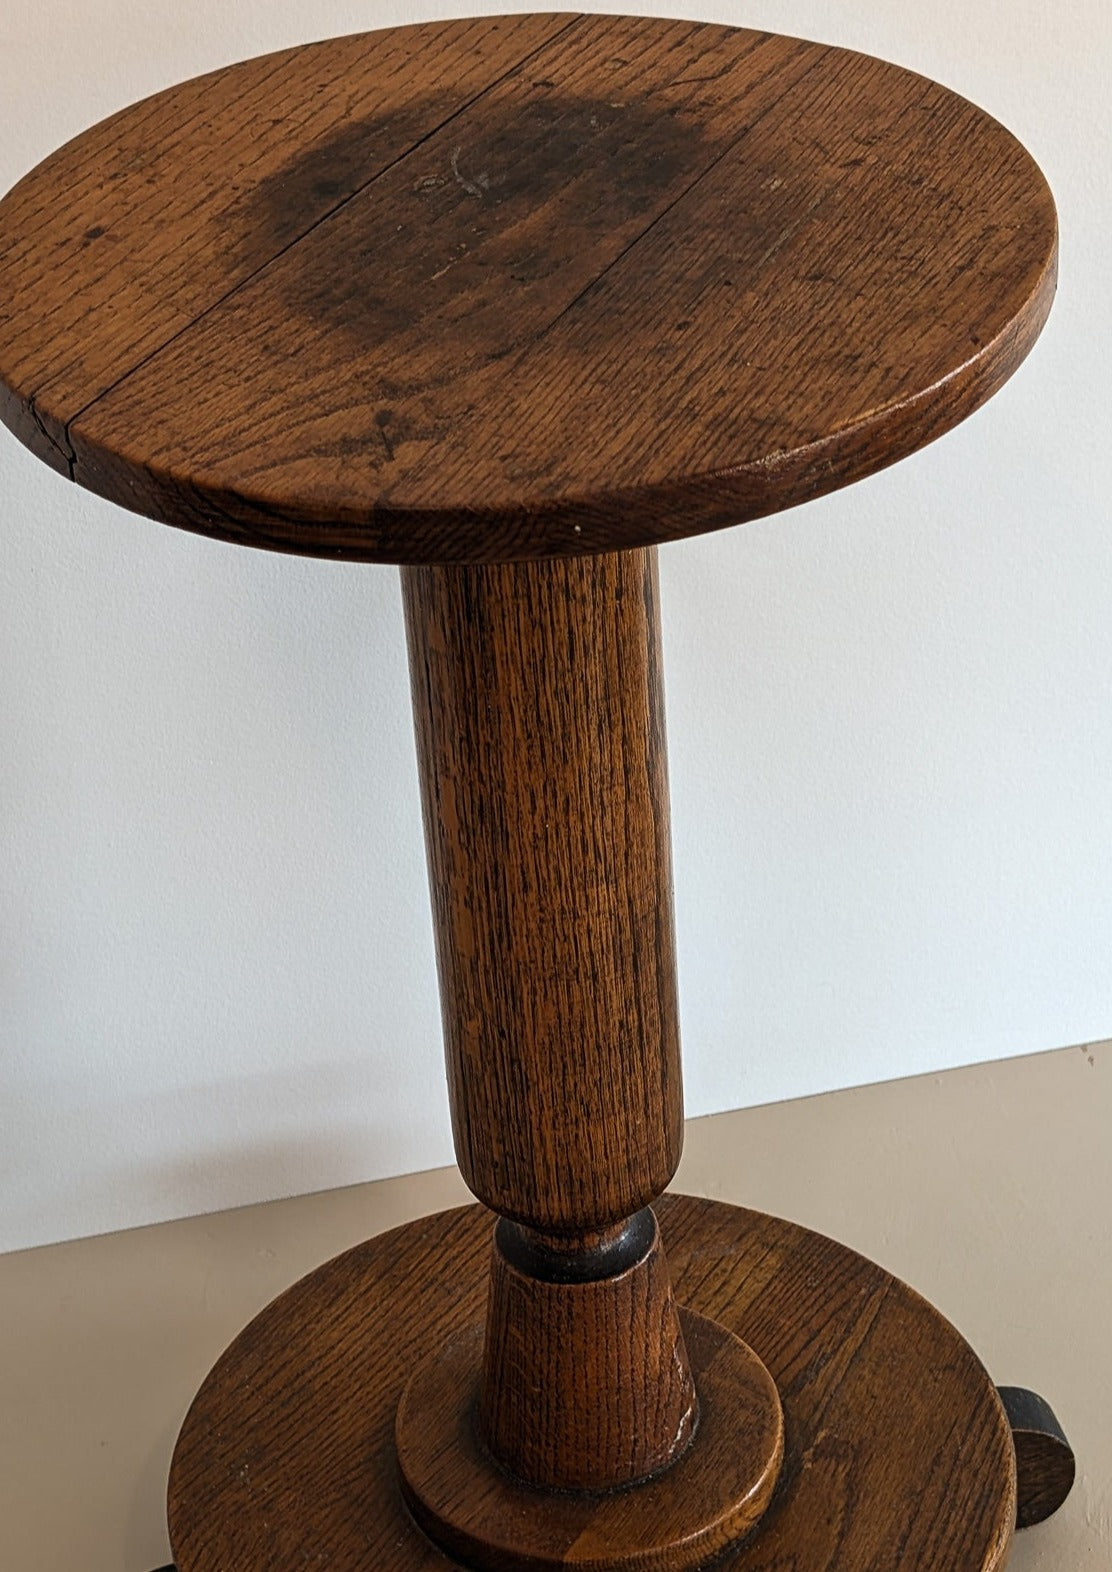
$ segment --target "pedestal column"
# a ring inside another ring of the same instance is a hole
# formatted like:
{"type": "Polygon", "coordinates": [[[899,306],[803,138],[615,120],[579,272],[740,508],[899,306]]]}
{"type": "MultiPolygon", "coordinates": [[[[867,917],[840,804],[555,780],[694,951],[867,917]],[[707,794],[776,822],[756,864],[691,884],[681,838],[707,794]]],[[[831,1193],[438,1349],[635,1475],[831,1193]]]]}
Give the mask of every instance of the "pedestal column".
{"type": "Polygon", "coordinates": [[[682,1115],[662,684],[655,549],[588,558],[486,567],[404,569],[403,583],[455,1145],[463,1175],[476,1196],[505,1219],[495,1238],[480,1423],[491,1452],[521,1477],[554,1487],[611,1486],[653,1473],[685,1447],[694,1431],[697,1401],[654,1221],[643,1208],[665,1188],[681,1155],[682,1115]]]}
{"type": "MultiPolygon", "coordinates": [[[[435,1486],[427,1473],[430,1449],[454,1450],[444,1424],[472,1423],[483,1449],[517,1480],[553,1491],[614,1489],[659,1475],[691,1448],[700,1423],[697,1385],[651,1207],[676,1170],[683,1138],[661,661],[655,548],[593,557],[497,566],[403,569],[403,583],[454,1133],[461,1170],[474,1193],[497,1215],[481,1377],[472,1345],[432,1357],[403,1399],[398,1434],[402,1470],[414,1508],[430,1531],[481,1560],[452,1531],[452,1474],[435,1486]]],[[[725,1482],[744,1504],[737,1533],[758,1517],[774,1484],[781,1446],[778,1402],[769,1382],[737,1425],[760,1439],[742,1478],[725,1482]]],[[[725,1333],[727,1363],[757,1363],[744,1345],[725,1333]]]]}
{"type": "Polygon", "coordinates": [[[675,1171],[682,1144],[681,1070],[678,1038],[668,807],[655,549],[593,557],[484,567],[402,569],[407,627],[455,1141],[464,1178],[484,1204],[519,1223],[560,1236],[586,1236],[637,1212],[663,1190],[675,1171]]]}

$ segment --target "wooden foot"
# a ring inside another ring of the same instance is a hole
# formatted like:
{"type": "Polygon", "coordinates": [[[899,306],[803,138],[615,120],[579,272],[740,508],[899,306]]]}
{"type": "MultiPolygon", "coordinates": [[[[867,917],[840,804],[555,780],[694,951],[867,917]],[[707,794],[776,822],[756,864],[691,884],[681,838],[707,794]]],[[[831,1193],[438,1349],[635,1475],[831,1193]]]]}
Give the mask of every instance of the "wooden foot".
{"type": "MultiPolygon", "coordinates": [[[[667,1194],[655,1206],[696,1381],[709,1394],[700,1340],[687,1309],[745,1340],[770,1373],[783,1404],[785,1453],[777,1488],[757,1528],[715,1563],[724,1572],[863,1572],[904,1566],[923,1572],[1001,1572],[1016,1521],[1012,1433],[995,1389],[973,1352],[950,1324],[917,1294],[850,1250],[801,1227],[721,1203],[667,1194]]],[[[404,1387],[431,1352],[468,1335],[477,1342],[486,1307],[493,1218],[478,1206],[427,1218],[367,1242],[317,1270],[269,1306],[239,1337],[206,1380],[186,1420],[172,1463],[169,1497],[171,1544],[178,1572],[292,1572],[318,1564],[338,1572],[441,1572],[468,1564],[429,1539],[405,1505],[395,1446],[395,1423],[404,1387]]],[[[578,1569],[606,1565],[618,1532],[639,1517],[646,1533],[674,1528],[686,1503],[659,1499],[653,1481],[612,1494],[609,1522],[598,1492],[559,1493],[565,1535],[556,1565],[578,1569]]],[[[700,1429],[690,1450],[670,1471],[677,1479],[700,1444],[700,1429]]],[[[463,1483],[462,1506],[478,1509],[478,1495],[463,1483]]],[[[507,1569],[530,1565],[513,1552],[501,1564],[507,1569]]]]}
{"type": "Polygon", "coordinates": [[[1059,1509],[1071,1491],[1076,1475],[1075,1457],[1063,1430],[1049,1404],[1036,1393],[1020,1387],[999,1387],[999,1393],[1012,1430],[1017,1466],[1017,1527],[1023,1529],[1044,1521],[1059,1509]]]}

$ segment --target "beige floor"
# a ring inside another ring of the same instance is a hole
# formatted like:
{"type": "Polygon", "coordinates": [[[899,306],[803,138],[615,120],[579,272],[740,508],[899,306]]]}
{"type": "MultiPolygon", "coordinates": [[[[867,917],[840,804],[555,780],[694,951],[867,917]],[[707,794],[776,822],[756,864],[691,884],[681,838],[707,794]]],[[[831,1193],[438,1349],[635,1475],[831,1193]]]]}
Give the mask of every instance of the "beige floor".
{"type": "MultiPolygon", "coordinates": [[[[1112,1043],[692,1121],[677,1188],[763,1207],[833,1234],[897,1271],[937,1303],[973,1342],[998,1382],[1033,1386],[1052,1401],[1080,1457],[1079,1481],[1060,1515],[1019,1538],[1008,1572],[1110,1572],[1112,1560],[1112,1043]]],[[[191,1394],[218,1353],[254,1311],[305,1270],[357,1240],[416,1215],[467,1199],[457,1174],[443,1171],[0,1257],[0,1572],[150,1572],[169,1558],[163,1520],[164,1481],[173,1437],[191,1394]]]]}

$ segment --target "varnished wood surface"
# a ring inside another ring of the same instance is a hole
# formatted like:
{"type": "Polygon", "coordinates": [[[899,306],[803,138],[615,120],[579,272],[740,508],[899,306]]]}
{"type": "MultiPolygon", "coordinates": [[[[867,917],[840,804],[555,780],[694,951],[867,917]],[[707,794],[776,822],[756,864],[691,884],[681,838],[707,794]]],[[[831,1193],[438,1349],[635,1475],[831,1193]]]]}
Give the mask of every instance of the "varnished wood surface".
{"type": "MultiPolygon", "coordinates": [[[[409,567],[403,571],[404,600],[454,1134],[462,1173],[481,1201],[528,1230],[506,1236],[517,1262],[495,1245],[481,1408],[485,1446],[511,1474],[552,1489],[617,1487],[660,1469],[686,1447],[696,1420],[696,1399],[662,1252],[626,1221],[664,1190],[680,1157],[682,1110],[657,578],[654,547],[622,553],[489,566],[409,567]],[[626,1234],[634,1255],[611,1259],[626,1234]]],[[[439,1401],[424,1416],[422,1442],[439,1458],[447,1414],[439,1401]]]]}
{"type": "MultiPolygon", "coordinates": [[[[611,1489],[657,1473],[683,1453],[696,1433],[700,1408],[659,1233],[656,1229],[646,1254],[625,1269],[587,1280],[548,1281],[508,1259],[494,1238],[483,1360],[468,1371],[468,1388],[478,1387],[478,1431],[486,1452],[517,1479],[555,1489],[611,1489]]],[[[409,1410],[424,1426],[423,1445],[434,1450],[447,1414],[443,1404],[429,1405],[423,1416],[416,1400],[409,1410]]]]}
{"type": "Polygon", "coordinates": [[[1024,1388],[1004,1386],[999,1391],[1012,1431],[1017,1463],[1017,1527],[1024,1529],[1045,1521],[1060,1509],[1072,1490],[1076,1476],[1076,1461],[1073,1450],[1057,1417],[1048,1402],[1038,1394],[1024,1388]]]}
{"type": "Polygon", "coordinates": [[[657,1197],[674,1174],[682,1143],[682,1105],[656,557],[650,549],[588,558],[483,567],[406,569],[403,588],[456,1154],[468,1185],[491,1209],[538,1229],[586,1232],[624,1219],[657,1197]]]}
{"type": "Polygon", "coordinates": [[[635,1487],[591,1494],[533,1490],[491,1462],[474,1422],[475,1368],[480,1342],[477,1328],[463,1333],[411,1380],[398,1411],[397,1444],[405,1498],[417,1520],[439,1544],[480,1572],[555,1572],[570,1565],[582,1572],[692,1572],[752,1530],[766,1511],[778,1477],[783,1447],[782,1412],[772,1377],[750,1348],[719,1324],[685,1310],[682,1322],[700,1392],[700,1416],[697,1434],[670,1467],[635,1487]]]}
{"type": "Polygon", "coordinates": [[[176,85],[101,122],[47,158],[0,205],[0,383],[6,384],[5,420],[49,462],[64,469],[72,458],[65,429],[77,413],[184,331],[397,161],[422,137],[430,113],[448,121],[495,77],[562,30],[564,18],[524,18],[444,27],[436,24],[376,35],[374,48],[362,34],[270,55],[176,85]],[[412,54],[424,61],[423,114],[411,107],[407,62],[412,54]],[[301,183],[283,202],[287,163],[304,148],[301,183]],[[250,209],[271,193],[275,210],[267,227],[254,222],[250,209]]]}
{"type": "MultiPolygon", "coordinates": [[[[994,1572],[1005,1563],[1017,1511],[1011,1433],[994,1387],[974,1354],[946,1320],[910,1289],[853,1252],[800,1227],[719,1203],[666,1195],[657,1207],[679,1301],[744,1338],[769,1368],[783,1401],[786,1449],[779,1487],[758,1531],[720,1563],[731,1572],[889,1572],[994,1572]]],[[[170,1532],[179,1572],[296,1572],[315,1563],[339,1572],[430,1572],[455,1566],[415,1526],[400,1497],[394,1449],[394,1420],[402,1388],[416,1362],[481,1320],[484,1305],[491,1216],[476,1209],[438,1215],[362,1244],[291,1288],[244,1331],[215,1368],[190,1411],[177,1447],[170,1481],[170,1532]]],[[[582,1497],[582,1534],[591,1540],[592,1498],[582,1497]]]]}
{"type": "Polygon", "coordinates": [[[408,563],[508,560],[647,544],[756,517],[844,484],[918,448],[977,408],[1024,358],[1050,307],[1056,256],[1054,204],[1035,163],[999,124],[951,93],[909,72],[841,50],[690,22],[561,15],[433,24],[306,47],[211,74],[120,114],[51,157],[0,203],[0,414],[48,463],[125,506],[201,532],[275,549],[408,563]]]}

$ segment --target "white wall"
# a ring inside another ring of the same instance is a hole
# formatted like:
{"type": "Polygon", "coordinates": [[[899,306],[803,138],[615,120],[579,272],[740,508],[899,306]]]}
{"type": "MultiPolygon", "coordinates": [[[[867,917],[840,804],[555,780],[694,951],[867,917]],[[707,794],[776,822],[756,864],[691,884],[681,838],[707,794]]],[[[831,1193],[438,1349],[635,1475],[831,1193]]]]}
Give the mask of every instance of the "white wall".
{"type": "MultiPolygon", "coordinates": [[[[1012,384],[965,427],[892,471],[783,517],[662,551],[688,1112],[698,1113],[1061,1045],[1112,1034],[1112,314],[1107,238],[1112,229],[1112,9],[1102,0],[986,0],[897,5],[873,0],[673,0],[667,11],[779,29],[865,49],[938,77],[1009,123],[1041,161],[1060,200],[1063,280],[1047,336],[1012,384]]],[[[396,572],[276,558],[167,531],[68,487],[2,434],[0,455],[0,1250],[440,1164],[450,1156],[396,572]]],[[[91,121],[180,77],[300,40],[438,14],[375,0],[190,0],[42,0],[33,9],[0,0],[0,188],[91,121]]]]}

